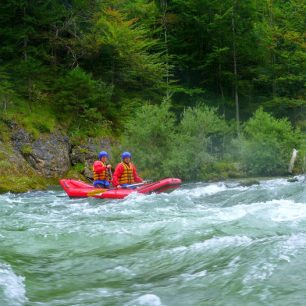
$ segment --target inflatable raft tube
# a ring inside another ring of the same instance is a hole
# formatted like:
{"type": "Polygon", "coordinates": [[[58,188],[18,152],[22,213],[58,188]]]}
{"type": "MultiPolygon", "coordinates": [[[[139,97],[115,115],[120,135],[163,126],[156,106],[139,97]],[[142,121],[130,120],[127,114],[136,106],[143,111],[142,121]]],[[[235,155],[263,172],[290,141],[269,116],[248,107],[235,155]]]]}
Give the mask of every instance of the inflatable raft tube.
{"type": "Polygon", "coordinates": [[[75,198],[90,197],[101,198],[122,199],[130,194],[135,192],[143,194],[157,193],[168,192],[178,188],[182,183],[180,179],[176,178],[167,178],[155,182],[149,183],[144,184],[136,187],[135,189],[121,188],[106,189],[96,188],[88,184],[78,180],[68,179],[61,179],[60,183],[62,187],[70,198],[75,198]]]}

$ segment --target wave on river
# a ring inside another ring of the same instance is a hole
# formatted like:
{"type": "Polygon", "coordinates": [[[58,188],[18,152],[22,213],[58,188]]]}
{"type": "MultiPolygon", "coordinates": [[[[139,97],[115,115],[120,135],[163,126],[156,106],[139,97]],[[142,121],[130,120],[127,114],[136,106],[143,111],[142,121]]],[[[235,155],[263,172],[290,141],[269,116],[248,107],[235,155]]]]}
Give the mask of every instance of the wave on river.
{"type": "Polygon", "coordinates": [[[23,194],[0,194],[0,305],[153,305],[303,305],[306,297],[305,285],[306,281],[305,259],[306,255],[306,184],[302,176],[296,182],[290,183],[283,178],[260,181],[259,185],[241,187],[235,180],[209,184],[205,183],[187,184],[169,194],[157,194],[147,195],[133,194],[124,200],[80,199],[69,199],[62,190],[36,191],[23,194]]]}

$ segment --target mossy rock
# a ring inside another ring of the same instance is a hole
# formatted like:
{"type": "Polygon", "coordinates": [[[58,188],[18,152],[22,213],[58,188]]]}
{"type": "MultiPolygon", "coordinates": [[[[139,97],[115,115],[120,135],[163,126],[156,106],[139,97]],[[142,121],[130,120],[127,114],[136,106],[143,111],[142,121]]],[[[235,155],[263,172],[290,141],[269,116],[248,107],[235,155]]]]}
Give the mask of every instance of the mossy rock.
{"type": "Polygon", "coordinates": [[[79,153],[83,154],[87,154],[91,152],[90,151],[89,149],[84,147],[80,147],[79,149],[79,153]]]}
{"type": "Polygon", "coordinates": [[[79,179],[83,181],[87,181],[86,180],[85,176],[76,169],[75,168],[71,168],[66,174],[65,177],[75,179],[79,179]]]}
{"type": "Polygon", "coordinates": [[[9,142],[10,138],[10,133],[8,125],[6,124],[4,120],[0,118],[0,141],[1,139],[4,143],[9,142]]]}
{"type": "Polygon", "coordinates": [[[21,149],[21,153],[24,155],[30,155],[33,151],[33,149],[31,145],[27,144],[26,144],[22,146],[21,149]]]}
{"type": "Polygon", "coordinates": [[[5,154],[5,153],[0,151],[0,161],[3,160],[7,159],[7,154],[5,154]]]}
{"type": "Polygon", "coordinates": [[[286,180],[289,182],[298,182],[299,180],[297,179],[299,178],[293,177],[286,180]]]}
{"type": "Polygon", "coordinates": [[[1,157],[0,159],[0,173],[2,169],[3,170],[9,170],[11,167],[11,163],[7,160],[1,160],[1,157]]]}
{"type": "Polygon", "coordinates": [[[50,186],[53,185],[58,185],[58,180],[56,179],[47,179],[43,177],[39,176],[5,176],[1,178],[0,185],[0,193],[11,192],[15,193],[19,193],[26,192],[30,190],[44,190],[50,186]]]}

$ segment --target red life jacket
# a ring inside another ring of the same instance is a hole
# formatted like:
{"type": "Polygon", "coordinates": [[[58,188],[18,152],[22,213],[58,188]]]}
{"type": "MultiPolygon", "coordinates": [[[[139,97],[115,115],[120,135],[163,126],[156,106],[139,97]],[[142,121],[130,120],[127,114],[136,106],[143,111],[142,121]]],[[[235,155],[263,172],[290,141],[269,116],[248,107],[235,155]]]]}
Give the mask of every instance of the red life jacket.
{"type": "Polygon", "coordinates": [[[123,165],[124,170],[120,178],[118,178],[120,186],[122,184],[131,184],[135,182],[134,179],[133,171],[134,167],[132,163],[127,164],[123,162],[120,163],[123,165]]]}
{"type": "Polygon", "coordinates": [[[110,176],[105,164],[101,161],[95,161],[93,165],[94,181],[99,180],[103,180],[110,181],[110,176]]]}

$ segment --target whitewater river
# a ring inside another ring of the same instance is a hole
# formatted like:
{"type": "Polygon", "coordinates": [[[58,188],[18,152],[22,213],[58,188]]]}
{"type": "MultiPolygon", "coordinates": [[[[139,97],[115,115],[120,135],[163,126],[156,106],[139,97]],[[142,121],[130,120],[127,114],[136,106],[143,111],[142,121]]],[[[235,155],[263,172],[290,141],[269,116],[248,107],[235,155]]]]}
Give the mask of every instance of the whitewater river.
{"type": "Polygon", "coordinates": [[[235,182],[188,184],[170,194],[133,195],[124,200],[69,199],[61,189],[20,194],[0,194],[0,305],[152,305],[306,305],[306,184],[301,176],[298,182],[289,183],[284,179],[262,180],[259,186],[241,187],[235,182]]]}

